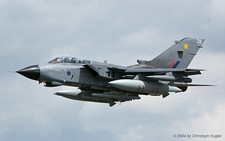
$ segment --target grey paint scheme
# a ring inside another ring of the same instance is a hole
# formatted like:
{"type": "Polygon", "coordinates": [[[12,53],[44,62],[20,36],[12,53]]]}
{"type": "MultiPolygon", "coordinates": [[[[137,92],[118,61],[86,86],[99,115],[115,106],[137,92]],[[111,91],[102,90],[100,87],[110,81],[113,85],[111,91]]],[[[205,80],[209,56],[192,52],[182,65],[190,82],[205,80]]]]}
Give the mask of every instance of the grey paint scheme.
{"type": "Polygon", "coordinates": [[[175,41],[175,45],[174,45],[164,52],[152,60],[151,61],[147,61],[146,64],[154,66],[158,68],[168,68],[171,63],[175,60],[180,61],[180,64],[176,67],[179,68],[187,68],[190,63],[194,57],[197,53],[200,47],[201,48],[202,48],[202,44],[204,41],[204,39],[199,39],[185,38],[180,41],[175,41]],[[184,49],[184,45],[186,44],[188,45],[188,49],[184,49]]]}
{"type": "MultiPolygon", "coordinates": [[[[104,103],[109,103],[112,107],[117,101],[122,102],[138,99],[140,99],[139,95],[161,95],[165,97],[171,93],[164,95],[157,93],[146,93],[130,91],[116,88],[110,85],[109,82],[116,80],[125,79],[129,79],[140,80],[144,82],[151,82],[151,84],[165,84],[171,86],[177,87],[184,91],[186,90],[188,86],[199,86],[196,84],[190,85],[186,83],[191,83],[191,78],[187,77],[190,75],[196,75],[201,74],[201,70],[195,69],[186,69],[200,48],[202,48],[203,39],[185,38],[179,41],[175,41],[175,44],[164,52],[152,60],[148,61],[142,60],[137,60],[138,64],[130,66],[122,66],[104,63],[93,61],[78,61],[72,62],[72,57],[58,57],[67,60],[62,62],[54,63],[50,62],[40,65],[39,64],[40,72],[40,77],[36,80],[40,83],[44,82],[46,87],[51,87],[64,85],[78,87],[82,92],[73,92],[73,94],[69,93],[57,92],[55,94],[71,99],[85,101],[99,102],[104,103]],[[174,63],[178,63],[173,68],[174,63]],[[70,62],[66,61],[70,60],[70,62]]],[[[27,76],[21,73],[22,70],[17,71],[17,72],[27,77],[27,76]]]]}

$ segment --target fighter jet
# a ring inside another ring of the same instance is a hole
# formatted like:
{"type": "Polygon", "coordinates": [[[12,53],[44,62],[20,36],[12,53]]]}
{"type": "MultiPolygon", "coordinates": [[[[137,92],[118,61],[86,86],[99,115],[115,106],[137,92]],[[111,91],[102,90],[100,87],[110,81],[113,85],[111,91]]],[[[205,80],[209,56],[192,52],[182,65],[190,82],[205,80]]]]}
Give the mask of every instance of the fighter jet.
{"type": "Polygon", "coordinates": [[[118,102],[125,102],[140,99],[140,95],[161,96],[164,98],[171,94],[185,92],[189,86],[208,86],[210,85],[196,84],[191,84],[192,80],[189,76],[201,74],[202,69],[187,69],[188,66],[200,48],[203,48],[204,39],[196,39],[187,37],[179,41],[175,41],[175,44],[161,54],[149,61],[143,60],[137,60],[137,64],[129,66],[124,66],[109,64],[106,62],[100,62],[81,59],[74,57],[69,57],[65,56],[56,58],[44,64],[30,66],[17,71],[20,74],[30,79],[38,81],[40,83],[44,83],[45,87],[69,86],[74,87],[78,87],[73,90],[68,90],[58,91],[53,94],[75,100],[108,103],[110,107],[114,105],[118,102]]]}

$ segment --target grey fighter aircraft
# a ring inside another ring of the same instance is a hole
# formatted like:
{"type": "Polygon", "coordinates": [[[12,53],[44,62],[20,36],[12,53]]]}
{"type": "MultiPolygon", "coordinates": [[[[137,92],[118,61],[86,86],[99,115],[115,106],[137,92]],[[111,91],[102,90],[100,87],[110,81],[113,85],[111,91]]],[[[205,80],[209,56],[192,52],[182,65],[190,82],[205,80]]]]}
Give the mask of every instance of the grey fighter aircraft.
{"type": "Polygon", "coordinates": [[[186,69],[198,51],[202,46],[204,39],[185,38],[179,41],[175,41],[174,45],[152,60],[148,61],[144,60],[137,60],[137,64],[130,66],[121,66],[107,63],[106,61],[102,63],[88,60],[84,60],[74,57],[58,57],[48,62],[41,65],[35,65],[27,67],[16,72],[26,77],[37,81],[40,83],[44,82],[46,87],[53,87],[65,85],[67,86],[78,87],[73,90],[67,90],[55,92],[54,94],[75,100],[107,103],[111,106],[115,105],[118,102],[130,101],[140,99],[139,95],[161,96],[164,98],[173,93],[185,92],[189,86],[208,86],[210,85],[196,84],[192,84],[192,79],[188,76],[201,74],[202,69],[186,69]]]}

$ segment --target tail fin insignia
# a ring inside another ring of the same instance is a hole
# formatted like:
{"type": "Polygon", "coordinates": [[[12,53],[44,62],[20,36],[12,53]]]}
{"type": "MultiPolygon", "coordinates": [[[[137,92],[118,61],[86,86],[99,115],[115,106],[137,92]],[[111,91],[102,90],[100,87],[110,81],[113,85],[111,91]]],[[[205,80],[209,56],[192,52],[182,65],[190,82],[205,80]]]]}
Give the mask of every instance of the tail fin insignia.
{"type": "Polygon", "coordinates": [[[173,61],[169,67],[170,68],[175,68],[179,65],[180,61],[175,61],[177,60],[173,61]]]}
{"type": "Polygon", "coordinates": [[[188,46],[190,46],[186,43],[183,45],[185,50],[188,50],[188,46]]]}
{"type": "Polygon", "coordinates": [[[197,53],[200,48],[202,48],[202,45],[204,41],[204,39],[186,38],[183,39],[179,41],[175,41],[175,44],[165,51],[153,59],[149,61],[145,61],[144,63],[155,67],[158,68],[187,68],[190,63],[194,57],[197,53]]]}

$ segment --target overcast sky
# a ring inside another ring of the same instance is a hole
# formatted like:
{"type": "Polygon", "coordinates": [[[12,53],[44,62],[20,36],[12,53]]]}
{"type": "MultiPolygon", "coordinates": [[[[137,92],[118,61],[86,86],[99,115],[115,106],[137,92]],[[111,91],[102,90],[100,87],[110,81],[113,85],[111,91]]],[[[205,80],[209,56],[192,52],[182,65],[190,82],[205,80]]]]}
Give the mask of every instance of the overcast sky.
{"type": "MultiPolygon", "coordinates": [[[[213,0],[190,0],[186,1],[174,0],[124,0],[94,0],[66,0],[62,1],[44,0],[0,0],[0,7],[0,108],[0,141],[47,141],[51,140],[58,141],[91,140],[116,141],[174,140],[173,134],[219,134],[223,136],[217,140],[225,140],[225,97],[224,89],[225,81],[224,77],[225,67],[224,63],[225,57],[225,7],[225,1],[213,0]],[[136,64],[137,59],[150,60],[174,44],[174,40],[179,40],[185,37],[191,37],[205,39],[204,46],[198,53],[188,68],[198,68],[207,70],[200,76],[193,77],[193,83],[215,84],[215,87],[190,87],[186,92],[168,96],[165,100],[160,97],[142,96],[140,100],[118,104],[111,108],[106,104],[75,101],[52,95],[57,90],[72,89],[69,87],[47,88],[35,81],[30,80],[18,74],[6,71],[15,71],[33,64],[46,62],[58,56],[68,55],[102,62],[107,59],[110,64],[129,65],[136,64]]],[[[185,138],[180,140],[184,141],[189,139],[185,138]]]]}

